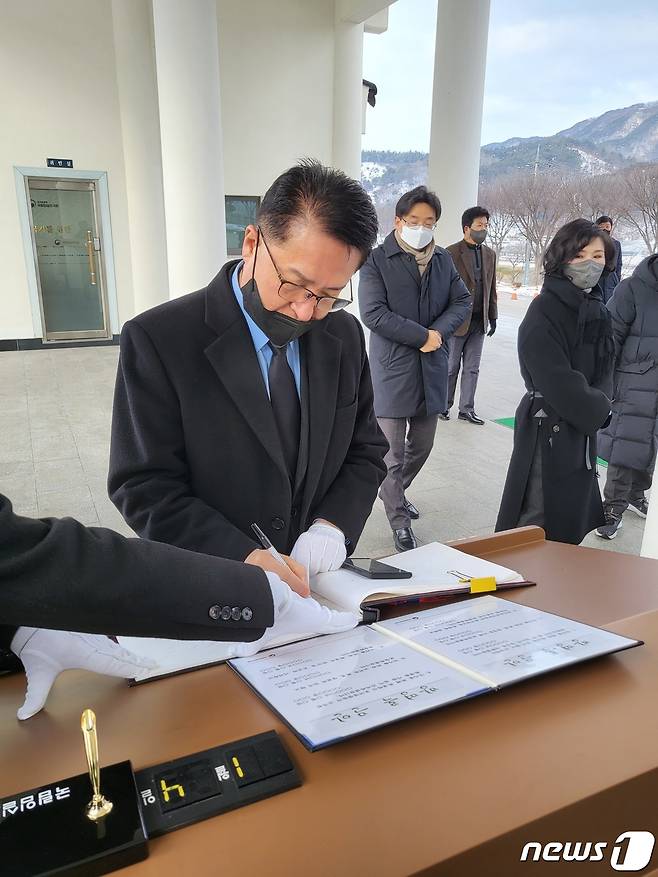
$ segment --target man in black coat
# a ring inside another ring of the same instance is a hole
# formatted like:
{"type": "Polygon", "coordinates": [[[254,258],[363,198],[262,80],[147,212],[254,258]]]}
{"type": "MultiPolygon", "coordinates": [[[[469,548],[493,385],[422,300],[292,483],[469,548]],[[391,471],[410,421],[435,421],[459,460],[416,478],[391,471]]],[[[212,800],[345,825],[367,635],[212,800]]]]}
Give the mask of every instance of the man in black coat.
{"type": "Polygon", "coordinates": [[[281,175],[264,196],[256,225],[246,228],[242,259],[227,263],[206,288],[150,310],[124,325],[115,395],[108,485],[110,496],[130,526],[143,537],[200,552],[249,562],[274,571],[300,593],[308,594],[304,567],[312,574],[338,568],[357,543],[385,473],[386,442],[374,417],[372,388],[362,328],[354,317],[340,310],[351,301],[351,277],[369,253],[376,238],[377,219],[373,205],[361,186],[341,173],[308,160],[281,175]],[[250,525],[257,523],[280,552],[291,553],[293,572],[275,561],[256,541],[250,525]]]}
{"type": "Polygon", "coordinates": [[[621,280],[622,270],[622,254],[620,241],[612,236],[613,222],[611,217],[607,215],[601,215],[596,221],[596,225],[607,234],[614,248],[614,254],[605,268],[599,285],[602,291],[604,303],[608,302],[617,286],[621,280]]]}
{"type": "Polygon", "coordinates": [[[599,436],[599,454],[608,464],[604,495],[605,524],[597,529],[597,536],[608,539],[615,538],[622,525],[623,512],[629,507],[642,518],[646,517],[649,505],[644,493],[651,488],[658,438],[658,255],[652,255],[642,261],[635,269],[631,277],[625,279],[617,286],[607,306],[612,318],[616,356],[611,423],[599,436]]]}
{"type": "Polygon", "coordinates": [[[447,409],[448,377],[448,341],[471,312],[470,296],[447,251],[435,245],[433,232],[441,213],[441,206],[436,194],[421,186],[402,195],[396,206],[395,229],[371,255],[360,272],[359,303],[362,320],[372,333],[369,340],[377,419],[391,447],[386,459],[388,473],[380,492],[398,551],[417,547],[410,520],[418,517],[419,511],[405,498],[405,491],[420,471],[432,450],[438,415],[447,409]]]}
{"type": "Polygon", "coordinates": [[[121,648],[105,636],[84,636],[76,631],[197,640],[215,640],[253,644],[254,651],[263,645],[259,641],[270,627],[275,635],[290,631],[327,633],[354,625],[346,613],[328,613],[313,600],[299,598],[275,575],[251,566],[138,539],[128,539],[109,529],[87,528],[72,519],[29,519],[15,514],[8,498],[0,494],[0,621],[0,646],[10,650],[23,661],[28,679],[28,695],[18,718],[27,718],[42,708],[58,672],[75,667],[130,678],[152,663],[121,648]]]}

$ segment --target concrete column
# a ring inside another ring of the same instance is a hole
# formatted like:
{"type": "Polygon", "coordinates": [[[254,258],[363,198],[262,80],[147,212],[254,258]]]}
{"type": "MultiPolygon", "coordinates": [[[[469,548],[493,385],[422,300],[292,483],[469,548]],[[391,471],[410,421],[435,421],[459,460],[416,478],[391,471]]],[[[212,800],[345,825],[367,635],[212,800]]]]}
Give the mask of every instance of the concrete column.
{"type": "Polygon", "coordinates": [[[160,137],[150,0],[112,0],[112,13],[126,184],[134,300],[134,313],[120,314],[123,320],[165,301],[169,298],[160,137]]]}
{"type": "Polygon", "coordinates": [[[362,107],[363,49],[364,24],[344,20],[337,11],[335,22],[334,79],[333,143],[332,158],[333,166],[342,170],[352,178],[359,180],[361,172],[362,107]]]}
{"type": "Polygon", "coordinates": [[[175,297],[207,285],[226,259],[226,245],[218,38],[215,0],[152,0],[159,112],[170,297],[175,297]]]}
{"type": "Polygon", "coordinates": [[[461,216],[465,208],[477,204],[482,115],[488,36],[490,0],[438,0],[438,7],[428,180],[430,188],[435,190],[441,201],[443,210],[436,234],[437,242],[445,246],[462,238],[461,216]]]}
{"type": "MultiPolygon", "coordinates": [[[[658,559],[658,491],[654,500],[652,490],[652,499],[650,497],[649,508],[645,525],[640,554],[647,557],[658,559]]],[[[654,465],[653,483],[655,484],[658,473],[654,465]]]]}

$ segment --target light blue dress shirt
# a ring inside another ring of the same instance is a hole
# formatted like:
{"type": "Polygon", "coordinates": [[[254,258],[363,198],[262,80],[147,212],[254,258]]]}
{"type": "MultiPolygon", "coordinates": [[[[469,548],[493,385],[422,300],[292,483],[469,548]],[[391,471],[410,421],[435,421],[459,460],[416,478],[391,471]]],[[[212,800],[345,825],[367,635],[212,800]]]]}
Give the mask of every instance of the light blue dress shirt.
{"type": "MultiPolygon", "coordinates": [[[[247,312],[244,306],[243,295],[239,285],[239,273],[244,263],[240,262],[234,271],[232,277],[232,285],[235,296],[244,316],[253,341],[258,361],[269,397],[269,383],[268,374],[273,354],[269,344],[268,337],[247,312]]],[[[293,373],[298,394],[301,398],[300,388],[301,384],[301,368],[299,340],[297,339],[288,344],[286,352],[288,363],[293,373]]]]}

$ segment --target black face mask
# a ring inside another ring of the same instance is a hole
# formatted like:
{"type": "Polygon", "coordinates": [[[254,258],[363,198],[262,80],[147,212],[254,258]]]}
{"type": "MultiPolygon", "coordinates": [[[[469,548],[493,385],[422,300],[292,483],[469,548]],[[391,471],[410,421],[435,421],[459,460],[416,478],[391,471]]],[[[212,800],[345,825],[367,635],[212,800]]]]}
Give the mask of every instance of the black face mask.
{"type": "Polygon", "coordinates": [[[266,335],[275,347],[281,347],[305,334],[319,324],[317,320],[300,321],[275,311],[271,311],[265,308],[262,302],[255,278],[251,278],[245,286],[241,287],[245,309],[250,316],[266,335]]]}

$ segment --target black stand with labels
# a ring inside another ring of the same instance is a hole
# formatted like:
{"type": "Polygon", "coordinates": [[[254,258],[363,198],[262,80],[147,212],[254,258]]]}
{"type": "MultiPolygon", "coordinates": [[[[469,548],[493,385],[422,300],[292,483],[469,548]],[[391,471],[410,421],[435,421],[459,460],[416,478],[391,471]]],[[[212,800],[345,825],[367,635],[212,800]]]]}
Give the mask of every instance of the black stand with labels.
{"type": "Polygon", "coordinates": [[[112,813],[96,823],[87,818],[86,809],[90,799],[90,780],[88,772],[46,786],[26,791],[0,801],[0,873],[5,877],[29,877],[54,875],[70,877],[95,877],[140,861],[148,856],[147,838],[142,818],[134,775],[130,762],[126,761],[100,769],[102,790],[113,803],[112,813]]]}
{"type": "Polygon", "coordinates": [[[147,838],[152,838],[301,785],[300,777],[276,733],[271,731],[138,771],[135,775],[128,761],[102,768],[100,774],[101,789],[113,806],[109,814],[95,823],[86,816],[90,795],[90,776],[86,773],[0,799],[0,874],[4,877],[95,877],[127,866],[148,857],[147,838]]]}

